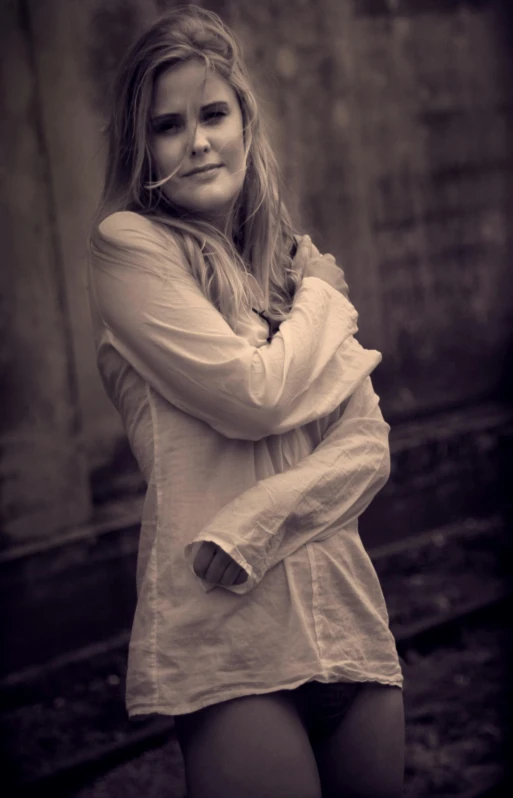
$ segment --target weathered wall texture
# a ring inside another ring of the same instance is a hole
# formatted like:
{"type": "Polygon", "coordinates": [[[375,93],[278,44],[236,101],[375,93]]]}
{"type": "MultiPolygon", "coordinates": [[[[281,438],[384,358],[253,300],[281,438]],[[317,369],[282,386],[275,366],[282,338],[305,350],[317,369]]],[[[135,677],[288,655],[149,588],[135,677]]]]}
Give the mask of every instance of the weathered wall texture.
{"type": "MultiPolygon", "coordinates": [[[[506,283],[512,254],[508,217],[512,204],[512,127],[511,74],[500,0],[259,0],[212,0],[202,4],[217,11],[239,32],[274,132],[292,202],[302,229],[312,234],[321,249],[334,253],[346,272],[353,300],[360,312],[361,343],[382,350],[385,359],[374,380],[388,419],[408,418],[498,395],[513,331],[512,304],[506,283]]],[[[176,3],[163,0],[9,0],[3,4],[2,155],[4,162],[0,190],[5,228],[6,293],[0,319],[5,331],[2,354],[10,412],[2,414],[3,471],[8,494],[16,480],[24,480],[17,503],[53,480],[52,497],[72,484],[80,496],[73,500],[79,523],[88,505],[86,468],[99,475],[124,437],[119,419],[104,394],[94,363],[85,280],[86,237],[101,186],[104,153],[101,133],[111,77],[120,55],[145,24],[176,3]],[[41,470],[42,450],[31,443],[44,438],[60,442],[41,470]]],[[[60,529],[63,518],[47,528],[60,529]]]]}
{"type": "Polygon", "coordinates": [[[38,535],[45,536],[86,521],[90,514],[90,490],[87,465],[82,446],[80,405],[78,401],[75,362],[71,351],[72,341],[71,320],[65,296],[65,270],[69,267],[62,244],[65,232],[55,219],[54,173],[48,157],[47,135],[41,114],[40,80],[26,15],[14,2],[0,6],[0,29],[2,33],[2,67],[0,75],[0,107],[3,115],[0,130],[0,198],[1,202],[0,231],[2,250],[0,322],[1,403],[0,416],[0,473],[2,545],[11,540],[24,541],[38,535]]]}
{"type": "Polygon", "coordinates": [[[382,350],[385,362],[375,377],[387,413],[395,418],[469,402],[493,391],[502,377],[504,356],[513,331],[512,305],[506,282],[511,265],[510,211],[512,195],[513,136],[510,68],[500,3],[427,0],[355,2],[293,0],[283,5],[232,2],[230,14],[248,44],[248,55],[269,88],[280,129],[281,150],[288,179],[301,204],[303,224],[325,250],[334,251],[346,270],[352,297],[360,313],[361,341],[382,350]],[[252,32],[266,31],[262,41],[252,32]]]}

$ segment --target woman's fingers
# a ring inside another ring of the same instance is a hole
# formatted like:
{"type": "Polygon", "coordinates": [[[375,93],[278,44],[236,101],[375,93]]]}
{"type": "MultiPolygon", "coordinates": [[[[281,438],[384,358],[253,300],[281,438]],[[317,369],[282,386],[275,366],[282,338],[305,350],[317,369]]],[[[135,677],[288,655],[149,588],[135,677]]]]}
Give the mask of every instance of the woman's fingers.
{"type": "Polygon", "coordinates": [[[206,542],[202,543],[195,557],[193,565],[193,569],[196,575],[201,578],[205,578],[205,575],[215,554],[218,549],[217,545],[212,542],[206,542]]]}
{"type": "Polygon", "coordinates": [[[232,560],[225,569],[219,581],[219,584],[226,586],[234,585],[241,569],[236,562],[232,560]]]}
{"type": "Polygon", "coordinates": [[[244,569],[240,568],[240,572],[235,580],[233,584],[237,585],[246,582],[248,578],[248,575],[244,569]]]}
{"type": "Polygon", "coordinates": [[[227,567],[219,583],[225,586],[236,585],[242,584],[247,581],[248,575],[237,563],[232,560],[230,564],[227,567]]]}
{"type": "Polygon", "coordinates": [[[209,582],[226,586],[237,584],[241,584],[247,580],[247,574],[237,563],[216,544],[205,540],[201,545],[196,555],[193,566],[193,570],[197,576],[204,579],[209,582]]]}
{"type": "MultiPolygon", "coordinates": [[[[228,567],[234,566],[237,570],[239,566],[235,563],[231,557],[218,547],[216,547],[215,553],[209,565],[205,574],[205,580],[216,584],[231,584],[231,582],[222,582],[223,576],[228,567]]],[[[232,567],[230,571],[234,579],[233,567],[232,567]]]]}

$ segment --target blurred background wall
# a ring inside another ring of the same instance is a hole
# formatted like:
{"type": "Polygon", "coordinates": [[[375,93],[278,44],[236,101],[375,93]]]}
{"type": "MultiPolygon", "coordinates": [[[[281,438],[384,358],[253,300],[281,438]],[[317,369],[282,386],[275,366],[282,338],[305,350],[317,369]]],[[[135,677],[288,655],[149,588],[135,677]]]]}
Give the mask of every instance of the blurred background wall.
{"type": "MultiPolygon", "coordinates": [[[[385,416],[392,424],[394,471],[390,483],[366,515],[362,527],[367,540],[375,545],[473,515],[488,516],[502,506],[501,462],[511,426],[509,370],[513,329],[513,302],[511,297],[513,124],[511,49],[508,7],[499,0],[321,0],[212,0],[201,4],[216,11],[238,32],[274,135],[297,224],[343,266],[360,319],[360,342],[384,353],[374,380],[385,416]]],[[[118,60],[141,28],[174,3],[169,0],[4,0],[0,5],[2,60],[0,84],[0,185],[2,252],[0,461],[4,632],[9,646],[4,669],[8,674],[126,627],[133,609],[133,571],[142,485],[117,415],[105,396],[95,365],[86,288],[87,237],[102,182],[105,155],[102,129],[109,104],[109,87],[118,60]]]]}

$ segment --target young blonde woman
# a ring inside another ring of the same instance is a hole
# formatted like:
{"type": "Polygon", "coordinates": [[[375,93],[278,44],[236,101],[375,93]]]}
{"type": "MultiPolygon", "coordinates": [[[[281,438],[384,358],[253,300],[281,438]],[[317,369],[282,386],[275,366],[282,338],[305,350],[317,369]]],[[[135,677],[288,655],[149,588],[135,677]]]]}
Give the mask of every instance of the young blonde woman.
{"type": "Polygon", "coordinates": [[[116,83],[110,125],[105,188],[91,239],[89,286],[98,365],[107,392],[122,417],[128,438],[147,484],[137,568],[138,599],[130,643],[126,694],[129,717],[155,713],[173,715],[184,760],[189,798],[311,798],[349,796],[395,797],[401,794],[403,766],[402,676],[378,579],[358,536],[358,518],[389,476],[388,431],[369,377],[382,357],[355,341],[357,313],[347,298],[343,274],[331,256],[320,254],[307,235],[295,235],[280,196],[278,174],[234,35],[215,14],[190,5],[167,14],[142,35],[123,60],[116,83]]]}

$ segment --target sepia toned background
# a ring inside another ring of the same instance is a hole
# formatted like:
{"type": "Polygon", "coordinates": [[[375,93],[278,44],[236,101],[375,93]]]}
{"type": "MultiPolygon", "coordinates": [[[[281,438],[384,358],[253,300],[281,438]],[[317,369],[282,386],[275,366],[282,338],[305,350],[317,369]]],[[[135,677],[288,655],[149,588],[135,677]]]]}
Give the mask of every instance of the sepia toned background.
{"type": "MultiPolygon", "coordinates": [[[[509,531],[511,486],[508,469],[512,435],[511,380],[513,325],[512,267],[513,155],[513,40],[511,3],[502,0],[213,0],[199,4],[218,12],[239,34],[278,152],[297,228],[310,234],[321,251],[334,254],[346,273],[351,299],[359,311],[360,343],[380,350],[384,358],[373,379],[391,432],[393,467],[391,481],[362,518],[362,535],[371,552],[401,552],[401,541],[494,538],[509,531]]],[[[127,635],[135,602],[134,570],[143,486],[117,414],[107,400],[96,369],[86,287],[87,238],[102,184],[105,156],[103,135],[112,78],[119,59],[142,28],[175,3],[168,0],[0,0],[0,182],[2,261],[0,273],[0,521],[1,619],[5,653],[1,668],[5,689],[37,679],[57,662],[127,635]]],[[[389,592],[408,603],[411,585],[390,581],[389,592]]],[[[479,592],[468,559],[470,593],[479,592]]],[[[415,573],[422,594],[422,561],[415,573]]]]}

